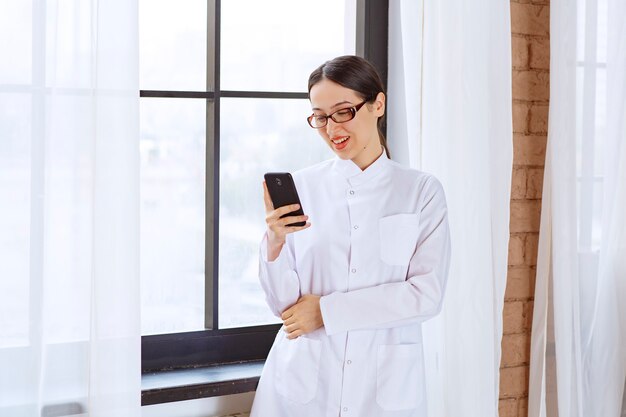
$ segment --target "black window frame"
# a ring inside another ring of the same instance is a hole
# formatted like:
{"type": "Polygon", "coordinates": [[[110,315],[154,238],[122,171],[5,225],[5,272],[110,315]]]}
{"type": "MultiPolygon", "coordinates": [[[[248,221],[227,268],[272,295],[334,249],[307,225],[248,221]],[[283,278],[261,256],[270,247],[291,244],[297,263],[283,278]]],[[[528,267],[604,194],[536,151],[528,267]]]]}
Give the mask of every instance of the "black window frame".
{"type": "MultiPolygon", "coordinates": [[[[141,336],[142,374],[167,370],[199,367],[230,363],[265,360],[281,324],[223,329],[218,329],[218,266],[219,188],[220,122],[219,117],[221,97],[289,99],[309,98],[307,92],[296,92],[220,91],[219,57],[220,53],[220,22],[221,0],[207,0],[207,89],[201,92],[140,90],[140,97],[177,98],[203,99],[207,101],[206,155],[205,266],[205,330],[141,336]]],[[[388,68],[388,16],[389,0],[357,0],[356,27],[356,54],[365,58],[374,64],[381,76],[386,88],[388,68]]]]}

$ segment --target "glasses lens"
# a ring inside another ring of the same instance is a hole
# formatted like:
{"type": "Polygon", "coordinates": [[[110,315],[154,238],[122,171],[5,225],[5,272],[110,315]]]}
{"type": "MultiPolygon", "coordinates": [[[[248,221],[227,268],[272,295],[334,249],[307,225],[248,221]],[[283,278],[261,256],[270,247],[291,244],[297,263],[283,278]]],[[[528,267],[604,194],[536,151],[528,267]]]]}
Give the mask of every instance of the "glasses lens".
{"type": "Polygon", "coordinates": [[[343,109],[336,112],[331,116],[334,121],[339,123],[346,122],[354,118],[354,109],[352,108],[346,108],[348,109],[343,109]]]}
{"type": "Polygon", "coordinates": [[[308,119],[310,125],[314,128],[319,128],[325,126],[327,122],[327,120],[325,116],[321,116],[311,115],[308,119]]]}

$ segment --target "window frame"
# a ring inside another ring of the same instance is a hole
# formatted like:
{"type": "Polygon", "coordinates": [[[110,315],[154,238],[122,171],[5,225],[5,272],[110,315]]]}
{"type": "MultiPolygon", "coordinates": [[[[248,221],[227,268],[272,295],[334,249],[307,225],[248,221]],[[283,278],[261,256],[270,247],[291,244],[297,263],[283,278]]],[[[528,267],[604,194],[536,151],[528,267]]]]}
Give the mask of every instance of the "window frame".
{"type": "MultiPolygon", "coordinates": [[[[142,373],[241,362],[265,360],[281,324],[218,329],[219,286],[218,268],[219,232],[219,209],[220,101],[221,97],[288,99],[307,99],[307,92],[269,92],[220,90],[220,30],[221,0],[207,0],[207,89],[201,92],[178,91],[140,90],[140,97],[203,99],[207,101],[206,147],[205,232],[205,330],[141,336],[142,373]]],[[[356,0],[356,54],[369,60],[377,69],[386,88],[388,67],[388,0],[356,0]]]]}

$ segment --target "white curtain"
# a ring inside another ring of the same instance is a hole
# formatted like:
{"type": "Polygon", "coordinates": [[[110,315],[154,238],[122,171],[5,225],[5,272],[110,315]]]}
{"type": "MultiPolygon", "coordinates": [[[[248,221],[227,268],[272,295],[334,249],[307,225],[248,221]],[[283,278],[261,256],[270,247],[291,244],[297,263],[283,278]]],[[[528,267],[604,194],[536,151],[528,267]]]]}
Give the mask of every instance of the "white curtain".
{"type": "Polygon", "coordinates": [[[426,353],[429,415],[440,417],[456,416],[475,417],[497,416],[498,408],[503,305],[506,280],[509,231],[509,210],[512,164],[512,122],[510,16],[509,3],[497,0],[485,1],[484,7],[460,0],[418,2],[405,0],[390,2],[389,112],[388,133],[393,159],[434,174],[442,181],[447,196],[452,240],[452,262],[442,315],[424,324],[424,336],[426,353]]]}
{"type": "Polygon", "coordinates": [[[21,417],[45,417],[73,415],[136,417],[140,415],[139,233],[138,32],[136,0],[3,0],[0,4],[0,234],[0,416],[21,417]]]}
{"type": "Polygon", "coordinates": [[[575,2],[556,0],[551,3],[551,50],[549,132],[542,205],[542,216],[532,334],[529,403],[529,417],[617,417],[626,415],[623,400],[626,369],[626,3],[622,0],[579,0],[575,2]]]}

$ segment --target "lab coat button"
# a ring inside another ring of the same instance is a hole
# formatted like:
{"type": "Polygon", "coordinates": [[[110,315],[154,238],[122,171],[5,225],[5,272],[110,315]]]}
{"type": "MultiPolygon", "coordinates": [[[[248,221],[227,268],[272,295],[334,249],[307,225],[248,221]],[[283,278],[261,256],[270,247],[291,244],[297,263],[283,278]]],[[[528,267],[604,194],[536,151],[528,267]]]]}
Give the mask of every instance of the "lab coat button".
{"type": "Polygon", "coordinates": [[[356,269],[353,268],[351,271],[352,273],[356,273],[356,269]]]}
{"type": "Polygon", "coordinates": [[[351,360],[347,360],[347,364],[350,365],[352,363],[351,360]]]}
{"type": "Polygon", "coordinates": [[[359,226],[358,225],[354,225],[354,227],[353,227],[355,230],[359,228],[359,226]]]}
{"type": "Polygon", "coordinates": [[[350,190],[349,193],[350,195],[354,195],[355,194],[354,190],[350,190]]]}
{"type": "Polygon", "coordinates": [[[346,408],[345,406],[343,409],[344,412],[347,412],[348,410],[347,406],[346,408]]]}

